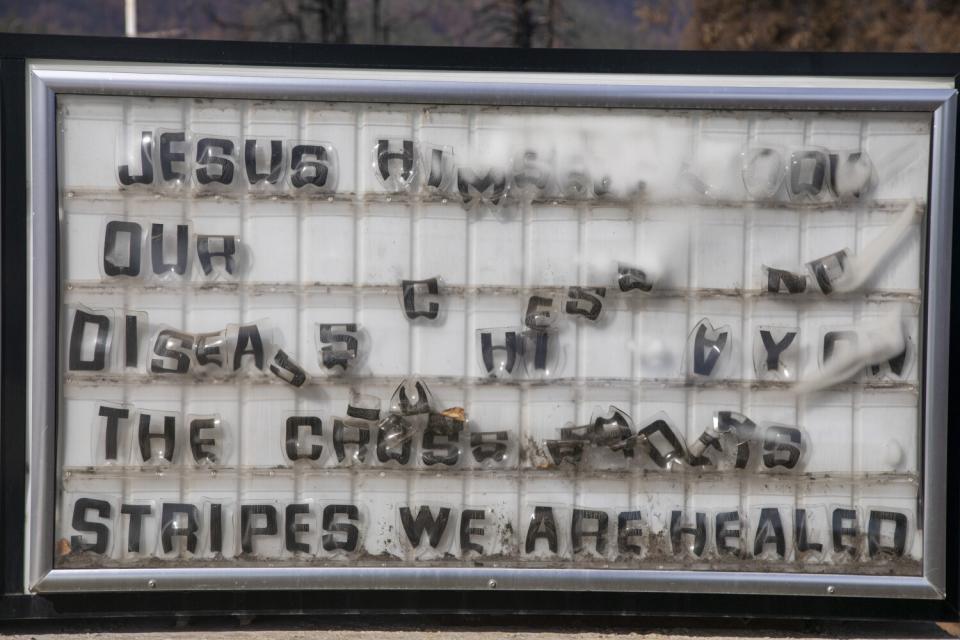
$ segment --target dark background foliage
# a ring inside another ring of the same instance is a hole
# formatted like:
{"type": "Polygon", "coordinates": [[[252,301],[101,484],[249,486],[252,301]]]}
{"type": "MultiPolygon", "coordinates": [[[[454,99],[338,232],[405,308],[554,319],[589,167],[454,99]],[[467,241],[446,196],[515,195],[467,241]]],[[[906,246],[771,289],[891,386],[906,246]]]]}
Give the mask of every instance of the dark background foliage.
{"type": "MultiPolygon", "coordinates": [[[[138,33],[144,37],[166,37],[284,41],[536,47],[723,50],[925,51],[955,51],[960,41],[960,1],[946,0],[395,0],[138,0],[138,33]]],[[[0,31],[100,35],[124,34],[124,0],[0,0],[0,31]]]]}

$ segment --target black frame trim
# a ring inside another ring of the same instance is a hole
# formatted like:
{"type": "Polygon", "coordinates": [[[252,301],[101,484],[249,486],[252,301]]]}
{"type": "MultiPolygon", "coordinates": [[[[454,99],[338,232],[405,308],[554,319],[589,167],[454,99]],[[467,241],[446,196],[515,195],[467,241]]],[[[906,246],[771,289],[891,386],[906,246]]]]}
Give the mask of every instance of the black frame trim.
{"type": "MultiPolygon", "coordinates": [[[[5,553],[0,563],[0,619],[74,618],[170,615],[170,611],[193,615],[306,613],[345,616],[370,615],[458,615],[482,613],[509,616],[629,615],[729,617],[960,620],[960,541],[948,534],[946,596],[943,601],[821,597],[796,598],[693,594],[638,594],[583,592],[323,591],[207,592],[96,594],[23,595],[27,397],[27,284],[26,65],[30,59],[267,66],[587,73],[619,73],[929,77],[957,78],[960,73],[960,54],[698,52],[512,49],[330,45],[0,34],[0,198],[0,311],[0,514],[0,548],[5,553]]],[[[960,464],[951,462],[947,471],[947,534],[960,528],[960,464]]],[[[951,315],[960,318],[960,226],[953,229],[951,315]]],[[[960,331],[950,345],[949,389],[960,390],[960,331]]],[[[960,424],[960,392],[949,395],[948,422],[960,424]]],[[[948,429],[948,450],[960,452],[960,429],[948,429]]],[[[960,184],[960,157],[957,158],[954,184],[960,184]]],[[[954,199],[954,217],[960,210],[959,196],[954,199]]]]}

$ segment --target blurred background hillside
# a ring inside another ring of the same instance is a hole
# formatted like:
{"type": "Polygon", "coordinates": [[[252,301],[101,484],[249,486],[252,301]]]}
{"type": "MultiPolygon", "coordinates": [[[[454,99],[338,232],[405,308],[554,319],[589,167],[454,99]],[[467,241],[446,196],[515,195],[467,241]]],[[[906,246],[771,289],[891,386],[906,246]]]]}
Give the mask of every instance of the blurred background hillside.
{"type": "MultiPolygon", "coordinates": [[[[960,1],[950,0],[632,0],[139,0],[136,9],[138,36],[158,37],[346,43],[371,43],[476,46],[722,50],[943,51],[956,51],[960,42],[960,1]]],[[[124,0],[0,0],[0,32],[124,35],[124,0]]]]}

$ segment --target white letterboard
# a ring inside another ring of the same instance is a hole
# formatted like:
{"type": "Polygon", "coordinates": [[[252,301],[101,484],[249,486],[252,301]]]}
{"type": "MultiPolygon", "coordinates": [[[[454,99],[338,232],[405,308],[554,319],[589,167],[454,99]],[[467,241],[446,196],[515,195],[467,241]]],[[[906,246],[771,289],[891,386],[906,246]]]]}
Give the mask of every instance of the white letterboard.
{"type": "Polygon", "coordinates": [[[920,575],[922,557],[920,389],[924,341],[921,325],[931,130],[929,115],[916,113],[507,107],[63,95],[58,100],[61,403],[58,417],[57,567],[403,566],[694,569],[920,575]]]}

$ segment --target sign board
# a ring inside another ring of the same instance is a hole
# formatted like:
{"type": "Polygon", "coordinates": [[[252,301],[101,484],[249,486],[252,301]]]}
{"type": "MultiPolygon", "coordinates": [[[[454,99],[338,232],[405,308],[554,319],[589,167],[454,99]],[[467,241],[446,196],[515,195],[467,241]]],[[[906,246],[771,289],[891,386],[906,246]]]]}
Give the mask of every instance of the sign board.
{"type": "Polygon", "coordinates": [[[40,593],[130,590],[430,588],[720,593],[942,599],[946,545],[946,397],[955,94],[952,81],[754,77],[435,72],[36,63],[31,65],[30,453],[25,588],[40,593]]]}

